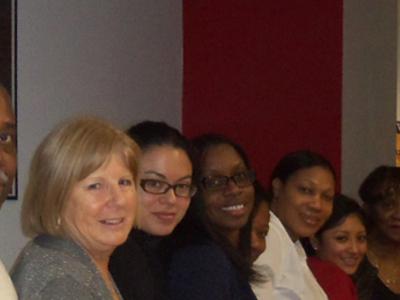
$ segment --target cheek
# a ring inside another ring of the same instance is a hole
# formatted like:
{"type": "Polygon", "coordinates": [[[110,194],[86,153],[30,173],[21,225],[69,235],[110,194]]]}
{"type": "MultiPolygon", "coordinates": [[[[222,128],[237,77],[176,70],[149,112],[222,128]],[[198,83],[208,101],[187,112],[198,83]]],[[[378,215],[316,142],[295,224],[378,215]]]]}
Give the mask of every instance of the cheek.
{"type": "Polygon", "coordinates": [[[203,198],[205,205],[205,206],[207,210],[211,210],[218,209],[220,205],[221,201],[220,197],[216,194],[205,194],[203,198]]]}
{"type": "Polygon", "coordinates": [[[144,212],[151,211],[158,203],[158,197],[157,195],[153,195],[142,191],[138,191],[137,196],[137,203],[138,211],[139,209],[142,213],[144,212]]]}
{"type": "Polygon", "coordinates": [[[6,156],[5,162],[4,164],[6,168],[7,173],[13,177],[15,177],[14,176],[16,172],[16,156],[17,155],[9,153],[11,154],[5,154],[6,156]]]}

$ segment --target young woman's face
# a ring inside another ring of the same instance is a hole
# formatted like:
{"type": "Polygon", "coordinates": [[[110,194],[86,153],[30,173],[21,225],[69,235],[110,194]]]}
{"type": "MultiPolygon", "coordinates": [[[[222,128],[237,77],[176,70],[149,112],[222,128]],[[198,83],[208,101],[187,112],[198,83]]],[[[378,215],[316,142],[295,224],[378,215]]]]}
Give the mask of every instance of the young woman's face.
{"type": "Polygon", "coordinates": [[[364,256],[367,250],[366,228],[357,214],[353,214],[346,217],[346,219],[339,225],[323,232],[320,241],[316,240],[315,239],[317,256],[323,260],[327,260],[337,265],[346,273],[351,275],[356,271],[364,256]]]}
{"type": "Polygon", "coordinates": [[[236,231],[243,227],[247,222],[254,203],[254,188],[251,180],[247,180],[247,174],[248,170],[243,160],[232,146],[225,144],[222,144],[210,147],[204,155],[202,161],[202,173],[208,182],[218,183],[224,180],[224,177],[229,177],[234,176],[244,184],[239,184],[240,186],[231,179],[229,179],[226,185],[207,188],[203,186],[203,196],[207,215],[212,224],[224,231],[236,231]]]}
{"type": "Polygon", "coordinates": [[[167,145],[152,147],[143,152],[139,162],[138,175],[138,216],[137,227],[148,233],[159,236],[164,236],[172,233],[176,226],[183,218],[190,203],[190,196],[184,197],[176,195],[172,187],[166,193],[156,194],[145,191],[141,185],[145,180],[150,188],[155,189],[159,186],[165,183],[172,185],[178,185],[184,189],[192,184],[192,164],[184,150],[167,145]]]}
{"type": "Polygon", "coordinates": [[[300,238],[313,236],[329,217],[332,211],[333,199],[335,191],[335,183],[333,175],[330,171],[322,167],[316,166],[314,167],[299,170],[290,176],[285,183],[276,178],[273,181],[274,200],[272,204],[272,209],[284,226],[292,240],[295,241],[300,238]]]}
{"type": "Polygon", "coordinates": [[[393,196],[389,196],[373,205],[367,207],[367,209],[374,222],[376,228],[382,236],[391,241],[395,243],[400,243],[400,197],[393,194],[393,196]]]}
{"type": "Polygon", "coordinates": [[[253,262],[265,251],[266,247],[266,237],[268,233],[269,229],[269,221],[270,217],[269,210],[269,206],[266,201],[262,201],[259,205],[255,214],[252,221],[251,238],[251,258],[253,262]]]}

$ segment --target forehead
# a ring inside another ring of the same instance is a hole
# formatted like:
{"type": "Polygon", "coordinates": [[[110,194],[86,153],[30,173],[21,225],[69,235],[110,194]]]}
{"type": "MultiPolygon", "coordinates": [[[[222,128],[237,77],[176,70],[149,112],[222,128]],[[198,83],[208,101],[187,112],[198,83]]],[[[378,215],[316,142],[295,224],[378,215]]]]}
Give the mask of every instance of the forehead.
{"type": "Polygon", "coordinates": [[[334,178],[332,173],[327,169],[323,167],[319,166],[315,166],[313,167],[301,169],[292,174],[289,178],[290,181],[290,179],[299,180],[308,180],[317,183],[322,182],[334,184],[334,178]]]}
{"type": "Polygon", "coordinates": [[[330,229],[326,230],[327,233],[331,232],[334,233],[338,231],[344,231],[353,232],[366,231],[366,229],[363,223],[360,218],[357,214],[351,214],[347,216],[346,215],[345,219],[336,226],[330,229]]]}
{"type": "Polygon", "coordinates": [[[201,161],[203,170],[229,170],[238,167],[245,166],[244,162],[240,156],[235,149],[231,146],[227,144],[221,144],[212,146],[206,150],[203,156],[201,161]]]}

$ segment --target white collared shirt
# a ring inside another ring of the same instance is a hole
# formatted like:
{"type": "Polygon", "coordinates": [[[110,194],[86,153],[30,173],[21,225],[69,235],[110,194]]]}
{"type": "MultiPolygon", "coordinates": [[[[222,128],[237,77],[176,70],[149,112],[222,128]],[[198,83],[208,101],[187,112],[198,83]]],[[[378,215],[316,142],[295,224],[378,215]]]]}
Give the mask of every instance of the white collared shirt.
{"type": "Polygon", "coordinates": [[[259,300],[268,300],[272,299],[281,300],[328,300],[327,296],[317,282],[307,264],[305,251],[299,241],[293,242],[290,238],[284,227],[278,218],[271,212],[268,235],[266,236],[267,247],[266,251],[256,260],[255,265],[260,266],[266,265],[270,267],[272,271],[272,280],[263,284],[254,285],[253,290],[259,300]]]}
{"type": "Polygon", "coordinates": [[[18,299],[17,294],[7,271],[0,259],[0,299],[3,300],[14,300],[18,299]]]}

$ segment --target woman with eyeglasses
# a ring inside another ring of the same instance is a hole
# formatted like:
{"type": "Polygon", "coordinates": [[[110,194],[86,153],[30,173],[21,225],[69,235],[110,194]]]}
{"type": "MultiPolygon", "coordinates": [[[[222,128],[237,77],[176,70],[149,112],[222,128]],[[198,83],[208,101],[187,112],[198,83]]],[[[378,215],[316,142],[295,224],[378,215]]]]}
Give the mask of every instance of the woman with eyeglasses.
{"type": "Polygon", "coordinates": [[[257,260],[255,265],[268,265],[273,271],[272,283],[253,287],[258,299],[283,299],[320,300],[328,299],[307,265],[305,252],[300,242],[301,238],[310,237],[318,231],[329,217],[332,211],[335,188],[335,172],[329,161],[320,155],[310,151],[296,151],[285,156],[279,161],[272,173],[272,189],[273,193],[268,234],[266,239],[268,248],[257,260]]]}
{"type": "Polygon", "coordinates": [[[111,259],[110,268],[116,283],[124,299],[149,300],[168,299],[165,286],[165,280],[163,264],[164,248],[162,244],[164,238],[172,233],[185,214],[190,202],[190,198],[196,193],[196,188],[192,182],[192,168],[190,144],[184,136],[177,130],[162,122],[144,121],[130,128],[128,133],[138,144],[143,152],[139,160],[137,188],[138,194],[137,220],[135,228],[124,245],[116,249],[111,259]]]}
{"type": "Polygon", "coordinates": [[[172,254],[168,271],[168,282],[171,299],[178,300],[202,300],[207,299],[220,300],[249,300],[256,299],[248,282],[255,276],[251,268],[250,255],[251,250],[250,235],[242,237],[241,232],[249,222],[249,218],[254,202],[254,187],[255,175],[251,168],[246,155],[240,146],[223,136],[207,134],[197,138],[193,142],[197,157],[196,181],[199,188],[198,192],[194,198],[187,214],[175,233],[173,241],[175,248],[172,254]]]}

